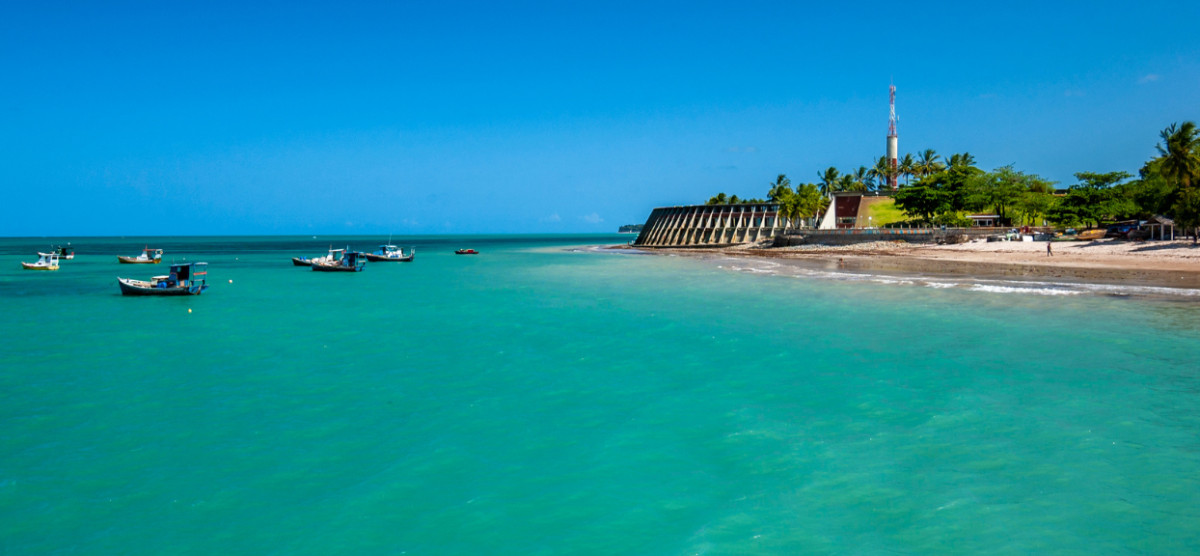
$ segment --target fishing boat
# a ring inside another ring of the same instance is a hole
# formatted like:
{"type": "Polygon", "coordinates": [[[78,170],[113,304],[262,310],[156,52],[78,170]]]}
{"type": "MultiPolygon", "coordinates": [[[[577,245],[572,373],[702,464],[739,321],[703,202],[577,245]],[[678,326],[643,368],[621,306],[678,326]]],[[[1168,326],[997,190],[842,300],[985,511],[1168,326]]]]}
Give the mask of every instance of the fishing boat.
{"type": "Polygon", "coordinates": [[[118,281],[122,295],[133,296],[171,296],[198,295],[206,289],[207,263],[201,262],[194,263],[180,263],[170,265],[170,274],[163,276],[155,276],[149,281],[136,280],[118,277],[118,281]]]}
{"type": "Polygon", "coordinates": [[[68,243],[68,246],[55,246],[52,251],[56,252],[61,260],[72,260],[75,255],[73,248],[68,243]]]}
{"type": "Polygon", "coordinates": [[[21,262],[22,268],[29,270],[59,270],[59,255],[56,253],[38,253],[39,257],[38,261],[31,263],[21,262]]]}
{"type": "Polygon", "coordinates": [[[415,248],[410,248],[407,255],[402,248],[393,245],[380,245],[378,250],[372,253],[363,253],[363,255],[368,261],[377,262],[410,262],[414,260],[415,252],[415,248]]]}
{"type": "Polygon", "coordinates": [[[455,254],[462,255],[473,255],[480,254],[476,250],[472,249],[459,249],[455,251],[455,254]]]}
{"type": "Polygon", "coordinates": [[[1090,229],[1079,232],[1076,236],[1077,239],[1081,241],[1087,241],[1103,239],[1108,231],[1105,229],[1090,229]]]}
{"type": "Polygon", "coordinates": [[[366,260],[362,253],[340,249],[335,250],[331,250],[331,260],[323,262],[315,262],[311,265],[312,271],[331,272],[359,272],[363,270],[366,264],[366,260]],[[334,252],[338,254],[334,258],[334,252]]]}
{"type": "Polygon", "coordinates": [[[332,261],[341,256],[342,250],[333,250],[331,247],[327,255],[320,257],[306,258],[308,257],[293,257],[292,260],[294,266],[300,266],[309,267],[314,264],[325,263],[332,261]],[[335,258],[335,251],[337,253],[335,258]]]}
{"type": "Polygon", "coordinates": [[[146,247],[141,254],[136,257],[118,256],[119,262],[125,264],[157,264],[161,262],[163,251],[162,249],[153,249],[146,247]]]}

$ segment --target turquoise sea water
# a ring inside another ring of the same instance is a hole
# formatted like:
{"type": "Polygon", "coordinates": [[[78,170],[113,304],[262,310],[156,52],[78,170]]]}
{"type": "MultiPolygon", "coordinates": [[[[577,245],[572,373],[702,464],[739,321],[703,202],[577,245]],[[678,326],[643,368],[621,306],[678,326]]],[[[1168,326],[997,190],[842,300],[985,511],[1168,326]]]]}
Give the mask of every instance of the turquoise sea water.
{"type": "Polygon", "coordinates": [[[418,246],[415,263],[372,263],[360,274],[325,274],[290,266],[291,255],[321,255],[329,244],[370,249],[387,238],[190,238],[72,239],[79,256],[51,274],[20,270],[50,240],[0,239],[0,553],[283,554],[379,553],[400,554],[1184,553],[1200,551],[1200,306],[1192,295],[1135,297],[989,287],[942,287],[750,272],[748,263],[569,249],[571,245],[625,242],[632,236],[396,238],[393,243],[418,246]],[[194,298],[123,298],[115,277],[150,277],[166,267],[117,265],[116,254],[136,254],[147,242],[173,258],[209,261],[211,290],[194,298]],[[479,248],[480,256],[454,256],[457,247],[479,248]]]}

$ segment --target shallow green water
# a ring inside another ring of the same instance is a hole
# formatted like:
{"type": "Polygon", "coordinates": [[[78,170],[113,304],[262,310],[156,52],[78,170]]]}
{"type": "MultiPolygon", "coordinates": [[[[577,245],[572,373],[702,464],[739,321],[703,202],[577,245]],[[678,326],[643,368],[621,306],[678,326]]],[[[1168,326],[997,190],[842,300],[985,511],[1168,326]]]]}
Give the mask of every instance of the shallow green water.
{"type": "Polygon", "coordinates": [[[291,255],[320,255],[330,242],[366,249],[386,238],[157,238],[74,240],[79,256],[51,274],[19,269],[46,240],[0,239],[0,553],[163,553],[614,554],[1195,552],[1200,544],[1200,307],[1190,298],[1134,298],[931,287],[740,272],[720,261],[569,250],[568,245],[624,242],[632,236],[491,238],[396,238],[393,243],[418,246],[415,263],[372,263],[360,274],[324,274],[290,266],[291,255]],[[148,242],[174,257],[209,261],[211,290],[196,298],[122,298],[114,277],[147,277],[165,268],[116,264],[115,254],[136,254],[148,242]],[[477,247],[477,257],[454,256],[456,247],[477,247]]]}

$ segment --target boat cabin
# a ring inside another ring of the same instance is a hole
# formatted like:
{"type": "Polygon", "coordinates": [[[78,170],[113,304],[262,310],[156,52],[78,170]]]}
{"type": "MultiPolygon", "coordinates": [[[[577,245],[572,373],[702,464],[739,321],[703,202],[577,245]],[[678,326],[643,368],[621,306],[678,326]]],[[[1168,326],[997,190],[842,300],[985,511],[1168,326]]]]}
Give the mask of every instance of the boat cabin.
{"type": "Polygon", "coordinates": [[[200,262],[198,263],[180,263],[171,265],[169,275],[153,277],[154,287],[165,288],[170,288],[182,286],[190,287],[199,284],[197,285],[206,286],[207,263],[200,262]]]}
{"type": "Polygon", "coordinates": [[[342,258],[342,265],[353,268],[361,267],[367,261],[363,253],[355,251],[347,251],[342,258]]]}

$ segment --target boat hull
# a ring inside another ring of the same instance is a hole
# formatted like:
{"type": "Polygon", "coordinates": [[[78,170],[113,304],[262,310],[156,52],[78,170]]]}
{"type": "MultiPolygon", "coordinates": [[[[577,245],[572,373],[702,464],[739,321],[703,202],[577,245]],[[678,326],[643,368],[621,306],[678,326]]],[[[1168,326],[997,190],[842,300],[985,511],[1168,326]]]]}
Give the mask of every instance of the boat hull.
{"type": "Polygon", "coordinates": [[[293,257],[292,260],[294,266],[301,266],[303,267],[308,266],[312,266],[312,260],[299,257],[293,257]]]}
{"type": "Polygon", "coordinates": [[[133,296],[176,296],[199,295],[208,287],[205,285],[198,285],[190,287],[181,286],[171,287],[157,287],[151,286],[149,282],[128,279],[118,278],[118,282],[121,290],[122,295],[133,296]]]}
{"type": "Polygon", "coordinates": [[[143,259],[138,257],[118,256],[119,262],[125,264],[159,264],[161,261],[161,259],[143,259]]]}
{"type": "Polygon", "coordinates": [[[375,262],[411,262],[414,260],[415,254],[411,254],[405,257],[389,257],[384,255],[380,255],[367,253],[363,255],[368,261],[375,262]]]}
{"type": "Polygon", "coordinates": [[[39,270],[50,271],[59,269],[59,265],[39,265],[35,263],[31,263],[21,262],[23,268],[29,270],[39,270]]]}
{"type": "Polygon", "coordinates": [[[332,265],[322,264],[313,264],[311,266],[313,271],[326,272],[358,272],[362,271],[364,267],[363,265],[351,266],[345,266],[336,264],[332,265]]]}

